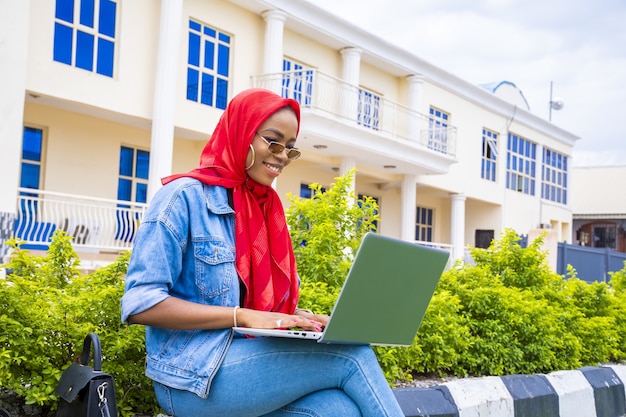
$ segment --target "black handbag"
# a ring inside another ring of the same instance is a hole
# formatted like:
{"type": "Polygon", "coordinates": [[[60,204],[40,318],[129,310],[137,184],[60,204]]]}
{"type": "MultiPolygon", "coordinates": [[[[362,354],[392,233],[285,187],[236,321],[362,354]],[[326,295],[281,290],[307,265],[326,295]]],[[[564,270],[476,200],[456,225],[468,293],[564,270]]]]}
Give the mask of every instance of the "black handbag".
{"type": "Polygon", "coordinates": [[[56,417],[118,417],[114,385],[114,377],[102,371],[102,355],[99,337],[94,333],[89,333],[84,342],[80,363],[73,363],[63,373],[55,391],[60,397],[56,417]],[[87,366],[92,345],[93,353],[94,367],[87,366]]]}

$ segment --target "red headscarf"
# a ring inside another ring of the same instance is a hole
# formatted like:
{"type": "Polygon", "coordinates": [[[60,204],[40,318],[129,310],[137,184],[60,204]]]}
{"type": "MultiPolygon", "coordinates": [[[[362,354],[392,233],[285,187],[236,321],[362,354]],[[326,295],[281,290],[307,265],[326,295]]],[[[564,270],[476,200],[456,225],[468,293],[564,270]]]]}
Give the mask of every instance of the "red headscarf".
{"type": "Polygon", "coordinates": [[[170,176],[162,180],[163,185],[179,177],[193,177],[206,184],[217,185],[232,189],[235,214],[236,236],[236,269],[245,287],[244,307],[267,311],[277,311],[292,314],[297,304],[298,296],[298,280],[294,254],[283,208],[279,197],[272,187],[259,184],[248,177],[245,167],[248,151],[257,130],[275,112],[286,107],[293,109],[298,121],[298,130],[300,121],[300,108],[297,101],[284,98],[270,91],[256,88],[244,91],[233,98],[222,115],[200,158],[200,167],[187,173],[170,176]]]}

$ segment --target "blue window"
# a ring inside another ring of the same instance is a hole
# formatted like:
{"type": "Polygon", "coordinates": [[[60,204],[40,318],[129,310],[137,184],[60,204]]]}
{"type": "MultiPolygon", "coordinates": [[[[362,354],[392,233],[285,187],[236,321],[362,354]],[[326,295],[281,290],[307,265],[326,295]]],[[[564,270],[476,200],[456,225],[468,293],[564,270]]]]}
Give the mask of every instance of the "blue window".
{"type": "Polygon", "coordinates": [[[432,149],[439,152],[447,153],[447,141],[448,127],[450,115],[442,110],[432,107],[429,108],[429,125],[428,148],[432,149]]]}
{"type": "Polygon", "coordinates": [[[147,193],[149,162],[149,152],[124,146],[122,146],[120,152],[119,174],[118,183],[118,200],[145,203],[147,202],[147,193]]]}
{"type": "Polygon", "coordinates": [[[509,132],[507,143],[507,165],[506,188],[530,195],[535,195],[536,161],[536,144],[524,138],[509,132]]]}
{"type": "Polygon", "coordinates": [[[20,187],[24,188],[39,189],[40,187],[42,164],[43,130],[30,127],[24,127],[23,132],[20,183],[20,187]]]}
{"type": "Polygon", "coordinates": [[[285,58],[283,62],[282,91],[282,96],[286,98],[292,98],[298,101],[301,106],[310,106],[312,103],[312,98],[314,75],[314,70],[292,60],[285,58]]]}
{"type": "MultiPolygon", "coordinates": [[[[122,146],[120,150],[120,155],[118,185],[118,194],[117,199],[123,201],[143,203],[147,203],[147,193],[150,156],[148,151],[133,148],[126,146],[122,146]]],[[[118,209],[116,213],[117,228],[116,229],[115,239],[121,240],[125,242],[131,242],[134,238],[139,222],[139,213],[133,209],[132,204],[118,203],[118,209]]]]}
{"type": "Polygon", "coordinates": [[[496,181],[497,155],[498,154],[497,145],[498,134],[488,129],[484,128],[482,130],[482,149],[481,172],[481,178],[491,181],[496,181]]]}
{"type": "Polygon", "coordinates": [[[542,178],[542,198],[551,201],[563,204],[567,204],[568,174],[568,160],[567,156],[547,148],[543,148],[543,155],[542,178]]]}
{"type": "Polygon", "coordinates": [[[189,25],[187,81],[187,99],[220,109],[225,109],[228,101],[231,36],[197,22],[190,20],[189,25]]]}
{"type": "Polygon", "coordinates": [[[53,60],[59,62],[109,77],[113,77],[115,47],[115,37],[117,17],[117,0],[56,0],[55,15],[53,60]]]}
{"type": "MultiPolygon", "coordinates": [[[[38,190],[41,184],[42,164],[43,138],[43,130],[30,127],[24,127],[23,131],[19,186],[26,189],[38,190]]],[[[20,199],[19,205],[18,216],[15,226],[15,236],[25,240],[36,240],[34,234],[41,231],[38,221],[38,216],[39,202],[36,198],[40,195],[36,192],[19,191],[19,195],[27,197],[24,199],[20,199]]],[[[38,247],[31,247],[31,249],[46,249],[38,247]]],[[[53,231],[45,231],[50,234],[53,231]]]]}
{"type": "Polygon", "coordinates": [[[381,97],[375,93],[359,88],[358,110],[357,123],[374,130],[379,130],[379,121],[381,97]]]}
{"type": "Polygon", "coordinates": [[[433,242],[433,209],[426,208],[420,207],[416,207],[415,237],[415,240],[425,242],[433,242]]]}

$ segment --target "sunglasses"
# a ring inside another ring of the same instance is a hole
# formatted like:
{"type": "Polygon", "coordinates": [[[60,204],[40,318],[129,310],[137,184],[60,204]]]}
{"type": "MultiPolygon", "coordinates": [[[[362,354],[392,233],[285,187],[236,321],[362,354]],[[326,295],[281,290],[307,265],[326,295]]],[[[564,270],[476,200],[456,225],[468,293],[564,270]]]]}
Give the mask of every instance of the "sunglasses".
{"type": "Polygon", "coordinates": [[[296,160],[301,156],[302,152],[298,149],[294,147],[288,147],[278,142],[270,140],[258,133],[255,133],[259,136],[267,143],[269,152],[273,154],[278,155],[282,153],[282,152],[286,150],[287,158],[290,160],[296,160]]]}

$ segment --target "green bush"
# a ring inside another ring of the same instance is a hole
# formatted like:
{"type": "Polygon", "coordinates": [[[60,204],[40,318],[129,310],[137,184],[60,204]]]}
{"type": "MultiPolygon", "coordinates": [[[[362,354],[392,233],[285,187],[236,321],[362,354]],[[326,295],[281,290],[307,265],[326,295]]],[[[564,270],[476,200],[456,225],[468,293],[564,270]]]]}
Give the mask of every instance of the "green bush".
{"type": "Polygon", "coordinates": [[[354,171],[350,171],[345,175],[337,178],[327,191],[319,184],[310,185],[313,195],[309,200],[288,194],[291,205],[286,210],[287,219],[298,264],[298,271],[304,283],[321,282],[335,288],[341,286],[363,237],[368,231],[375,231],[375,224],[379,220],[376,203],[371,197],[355,200],[355,196],[350,192],[351,176],[354,171]]]}
{"type": "Polygon", "coordinates": [[[120,305],[129,253],[124,253],[114,263],[91,274],[81,274],[78,268],[79,259],[72,247],[70,239],[63,231],[56,231],[46,256],[35,256],[20,248],[20,243],[14,240],[8,242],[14,249],[12,260],[6,266],[10,272],[5,280],[0,280],[0,383],[1,389],[9,389],[24,398],[26,404],[34,404],[55,410],[58,398],[54,391],[63,370],[80,359],[83,341],[89,332],[97,333],[101,340],[103,356],[103,370],[115,377],[118,407],[122,415],[132,415],[131,411],[152,413],[158,410],[150,381],[144,376],[145,350],[144,329],[139,326],[126,327],[120,320],[120,305]]]}
{"type": "MultiPolygon", "coordinates": [[[[466,376],[543,373],[626,359],[626,268],[611,274],[610,283],[588,283],[577,278],[575,270],[570,267],[565,278],[548,268],[541,237],[522,249],[515,231],[507,230],[488,249],[471,249],[473,263],[458,262],[443,274],[413,344],[409,347],[374,347],[377,357],[390,384],[426,374],[466,376]]],[[[122,415],[155,414],[158,410],[151,383],[144,375],[145,345],[143,326],[126,326],[120,322],[120,304],[129,254],[124,252],[114,264],[90,274],[81,274],[78,269],[78,258],[65,233],[56,232],[46,256],[35,256],[19,248],[19,242],[9,241],[14,251],[6,280],[0,280],[0,388],[12,390],[28,403],[55,409],[57,398],[54,392],[62,371],[79,357],[83,339],[89,331],[100,335],[104,355],[103,368],[115,377],[118,405],[122,415]]],[[[376,202],[368,197],[354,202],[349,174],[338,178],[327,191],[317,184],[313,185],[313,199],[303,199],[291,196],[291,204],[286,212],[302,282],[300,307],[327,313],[331,311],[363,235],[374,228],[378,220],[376,202]]]]}

